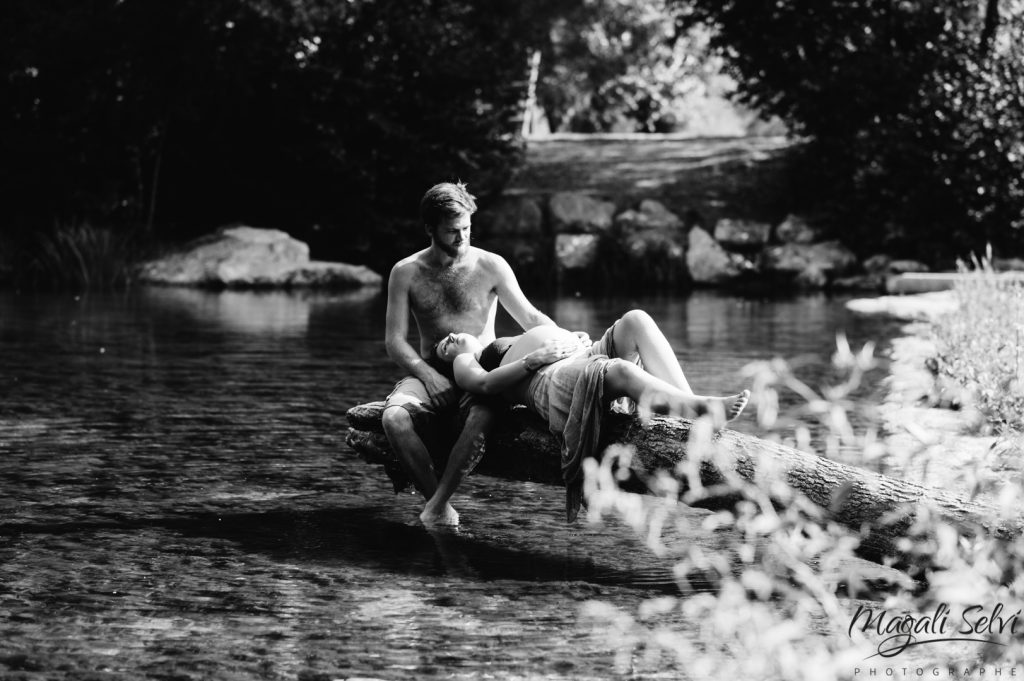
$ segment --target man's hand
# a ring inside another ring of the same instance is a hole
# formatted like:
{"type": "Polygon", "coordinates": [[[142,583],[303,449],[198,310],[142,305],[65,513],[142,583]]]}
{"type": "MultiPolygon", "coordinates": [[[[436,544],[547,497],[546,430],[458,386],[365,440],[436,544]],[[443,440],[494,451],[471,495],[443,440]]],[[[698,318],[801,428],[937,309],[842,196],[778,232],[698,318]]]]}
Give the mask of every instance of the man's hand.
{"type": "Polygon", "coordinates": [[[580,346],[585,349],[589,349],[593,344],[593,342],[590,337],[588,333],[584,331],[574,331],[573,334],[576,335],[580,342],[580,346]]]}
{"type": "Polygon", "coordinates": [[[429,373],[426,377],[422,377],[421,380],[430,398],[431,405],[436,408],[447,406],[454,403],[456,392],[455,386],[446,378],[435,371],[429,373]]]}

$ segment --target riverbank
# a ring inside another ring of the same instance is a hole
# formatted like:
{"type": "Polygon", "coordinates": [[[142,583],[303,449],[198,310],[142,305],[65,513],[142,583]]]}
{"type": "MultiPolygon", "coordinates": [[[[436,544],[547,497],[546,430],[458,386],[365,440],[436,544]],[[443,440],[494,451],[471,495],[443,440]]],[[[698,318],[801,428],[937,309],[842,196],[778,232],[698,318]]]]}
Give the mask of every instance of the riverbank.
{"type": "Polygon", "coordinates": [[[908,321],[902,329],[904,335],[891,340],[889,373],[879,410],[881,429],[890,458],[886,461],[887,473],[921,484],[973,494],[1000,478],[1018,478],[1023,468],[1012,444],[1005,438],[992,434],[970,391],[939,371],[940,345],[935,332],[935,324],[944,315],[955,314],[960,306],[955,290],[922,294],[851,300],[846,307],[861,314],[885,315],[908,321]]]}

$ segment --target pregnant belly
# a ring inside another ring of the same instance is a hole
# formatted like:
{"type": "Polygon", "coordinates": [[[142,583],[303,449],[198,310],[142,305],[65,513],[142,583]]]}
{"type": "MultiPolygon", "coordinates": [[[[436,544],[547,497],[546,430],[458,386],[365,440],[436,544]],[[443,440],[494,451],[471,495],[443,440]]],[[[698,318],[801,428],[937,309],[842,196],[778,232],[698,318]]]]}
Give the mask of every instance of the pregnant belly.
{"type": "Polygon", "coordinates": [[[503,358],[501,364],[505,365],[518,360],[533,351],[539,348],[548,340],[557,339],[575,340],[576,336],[568,330],[555,326],[539,326],[526,331],[509,349],[503,358]]]}

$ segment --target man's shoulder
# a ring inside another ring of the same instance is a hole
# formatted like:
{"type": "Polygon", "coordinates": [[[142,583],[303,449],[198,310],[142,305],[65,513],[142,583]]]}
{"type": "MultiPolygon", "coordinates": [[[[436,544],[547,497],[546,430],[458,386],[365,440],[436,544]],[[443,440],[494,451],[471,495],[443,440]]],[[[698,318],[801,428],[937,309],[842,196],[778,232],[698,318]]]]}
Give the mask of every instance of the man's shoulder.
{"type": "Polygon", "coordinates": [[[422,259],[426,251],[424,250],[412,254],[396,262],[391,271],[392,276],[398,276],[407,277],[412,276],[415,272],[419,270],[422,264],[422,259]]]}
{"type": "Polygon", "coordinates": [[[472,247],[472,253],[478,266],[489,269],[494,270],[508,266],[506,260],[498,254],[478,247],[472,247]]]}

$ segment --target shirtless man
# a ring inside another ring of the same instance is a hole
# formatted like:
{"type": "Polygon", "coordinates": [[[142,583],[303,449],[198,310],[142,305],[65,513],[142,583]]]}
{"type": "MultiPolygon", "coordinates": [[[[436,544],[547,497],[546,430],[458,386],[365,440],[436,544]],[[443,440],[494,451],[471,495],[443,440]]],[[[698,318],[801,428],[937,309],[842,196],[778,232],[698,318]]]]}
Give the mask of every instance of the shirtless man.
{"type": "Polygon", "coordinates": [[[434,352],[435,343],[454,331],[474,334],[484,345],[495,339],[494,323],[498,301],[524,330],[541,325],[554,325],[553,321],[535,308],[525,297],[509,264],[500,256],[469,245],[472,214],[476,211],[475,201],[463,184],[440,183],[428,190],[421,201],[420,215],[431,241],[430,246],[398,262],[391,271],[388,286],[385,340],[388,355],[410,374],[398,383],[386,402],[382,419],[387,438],[427,501],[419,518],[426,524],[458,524],[458,515],[448,501],[467,473],[471,460],[496,414],[484,399],[464,393],[454,386],[450,365],[438,360],[434,352]],[[414,429],[412,414],[424,410],[433,413],[460,408],[468,410],[462,430],[439,480],[426,447],[414,429]],[[418,351],[407,341],[409,312],[416,320],[419,333],[418,351]]]}

